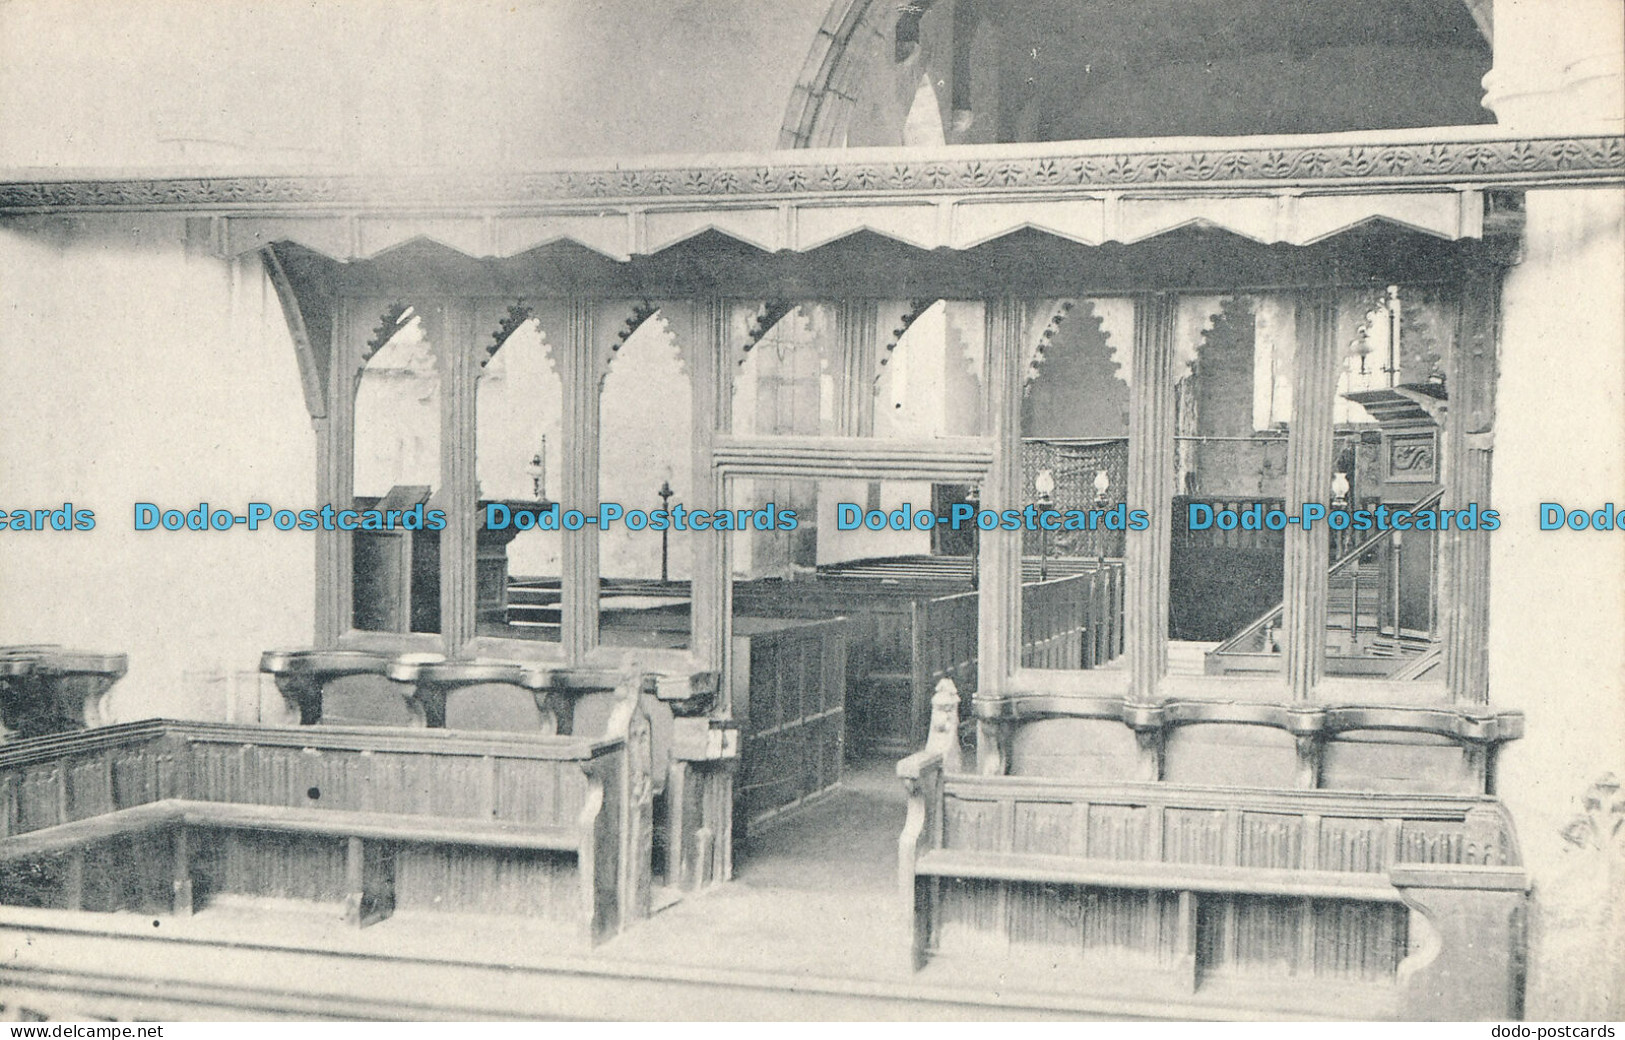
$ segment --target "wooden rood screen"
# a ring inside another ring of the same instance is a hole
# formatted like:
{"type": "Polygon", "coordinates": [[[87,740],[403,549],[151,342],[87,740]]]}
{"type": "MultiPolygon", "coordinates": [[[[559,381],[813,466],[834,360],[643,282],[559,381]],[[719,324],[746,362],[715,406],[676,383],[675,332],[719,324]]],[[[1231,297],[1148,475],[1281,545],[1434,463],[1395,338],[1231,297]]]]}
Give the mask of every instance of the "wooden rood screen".
{"type": "Polygon", "coordinates": [[[342,906],[347,919],[360,925],[402,909],[526,914],[564,924],[585,941],[601,940],[647,912],[649,849],[626,847],[636,794],[628,771],[626,725],[619,721],[598,739],[481,733],[476,739],[445,731],[326,726],[279,728],[152,720],[71,735],[20,741],[0,751],[0,902],[13,905],[185,915],[224,897],[268,897],[342,906]]]}

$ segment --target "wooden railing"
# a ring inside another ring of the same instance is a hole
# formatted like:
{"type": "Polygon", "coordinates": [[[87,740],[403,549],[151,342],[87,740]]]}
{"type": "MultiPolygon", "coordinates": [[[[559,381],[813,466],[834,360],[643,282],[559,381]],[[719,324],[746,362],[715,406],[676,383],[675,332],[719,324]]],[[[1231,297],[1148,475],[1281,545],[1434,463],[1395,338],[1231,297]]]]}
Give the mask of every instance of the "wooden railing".
{"type": "MultiPolygon", "coordinates": [[[[1424,651],[1433,635],[1431,630],[1418,632],[1412,644],[1402,645],[1404,632],[1399,621],[1398,574],[1363,580],[1362,562],[1394,542],[1397,531],[1389,529],[1355,540],[1345,531],[1339,539],[1334,533],[1334,546],[1343,549],[1328,567],[1328,643],[1338,651],[1328,656],[1327,673],[1389,675],[1404,668],[1405,660],[1424,651]],[[1375,617],[1367,633],[1361,619],[1368,611],[1375,617]],[[1374,646],[1363,634],[1388,636],[1374,646]],[[1339,638],[1334,644],[1333,630],[1339,638]]],[[[1244,671],[1277,671],[1280,657],[1270,634],[1281,624],[1285,604],[1280,602],[1228,637],[1206,655],[1206,670],[1210,674],[1244,671]]],[[[1407,509],[1421,511],[1436,509],[1443,497],[1442,488],[1407,509]]]]}
{"type": "Polygon", "coordinates": [[[837,789],[842,777],[846,729],[846,625],[841,618],[820,621],[775,622],[749,619],[737,619],[733,634],[734,708],[742,724],[742,758],[735,799],[738,810],[735,832],[746,833],[750,826],[837,789]]]}
{"type": "Polygon", "coordinates": [[[1120,562],[1107,560],[1104,565],[1084,573],[1025,585],[1022,594],[1022,667],[1040,669],[1089,669],[1107,663],[1121,654],[1123,635],[1123,572],[1120,562]]]}

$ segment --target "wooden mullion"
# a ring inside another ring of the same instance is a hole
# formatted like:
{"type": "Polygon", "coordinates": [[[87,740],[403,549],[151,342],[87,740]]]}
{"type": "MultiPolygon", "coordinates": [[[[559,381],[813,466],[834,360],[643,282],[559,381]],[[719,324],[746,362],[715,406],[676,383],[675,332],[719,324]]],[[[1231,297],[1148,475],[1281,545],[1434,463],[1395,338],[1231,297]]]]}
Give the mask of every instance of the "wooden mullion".
{"type": "MultiPolygon", "coordinates": [[[[565,328],[556,353],[563,386],[563,430],[562,497],[565,508],[594,510],[598,499],[600,385],[594,339],[593,309],[586,299],[572,298],[565,303],[565,328]]],[[[561,643],[567,660],[574,663],[586,659],[598,645],[599,590],[598,586],[599,546],[596,523],[574,531],[562,531],[561,643]]]]}
{"type": "Polygon", "coordinates": [[[474,637],[476,621],[475,561],[477,528],[475,479],[476,469],[476,393],[479,368],[476,352],[483,349],[476,341],[474,300],[450,299],[431,305],[425,312],[429,335],[441,374],[440,483],[438,497],[446,514],[446,526],[440,533],[440,631],[447,656],[457,657],[474,637]]]}

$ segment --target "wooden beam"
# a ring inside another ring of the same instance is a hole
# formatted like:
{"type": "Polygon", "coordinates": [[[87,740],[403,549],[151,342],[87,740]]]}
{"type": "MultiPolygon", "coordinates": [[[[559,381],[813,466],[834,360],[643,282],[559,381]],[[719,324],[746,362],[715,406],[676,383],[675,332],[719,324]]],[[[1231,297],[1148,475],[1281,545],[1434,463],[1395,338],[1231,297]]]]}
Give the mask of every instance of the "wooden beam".
{"type": "MultiPolygon", "coordinates": [[[[262,265],[276,293],[293,342],[306,408],[313,419],[321,419],[327,416],[326,381],[329,342],[321,343],[321,357],[312,342],[310,329],[304,311],[307,306],[319,306],[323,301],[308,299],[302,301],[296,292],[278,255],[276,244],[270,244],[258,251],[262,265]]],[[[330,325],[330,320],[321,324],[324,332],[330,325]]]]}

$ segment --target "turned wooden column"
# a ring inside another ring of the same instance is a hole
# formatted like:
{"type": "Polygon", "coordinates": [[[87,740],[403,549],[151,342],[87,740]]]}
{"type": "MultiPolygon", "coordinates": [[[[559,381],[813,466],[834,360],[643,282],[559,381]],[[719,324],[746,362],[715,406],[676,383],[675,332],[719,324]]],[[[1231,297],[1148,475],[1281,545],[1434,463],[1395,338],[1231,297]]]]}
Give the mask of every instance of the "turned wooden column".
{"type": "Polygon", "coordinates": [[[425,307],[426,332],[434,348],[441,377],[440,487],[436,496],[447,517],[440,538],[440,630],[445,654],[459,657],[476,632],[476,593],[475,570],[477,520],[476,483],[476,386],[479,370],[474,301],[454,298],[425,307]]]}
{"type": "MultiPolygon", "coordinates": [[[[1333,415],[1341,357],[1337,340],[1338,309],[1335,294],[1315,290],[1301,295],[1297,301],[1291,432],[1288,454],[1286,511],[1288,516],[1299,515],[1307,503],[1327,503],[1334,460],[1333,415]]],[[[1308,700],[1324,671],[1329,555],[1329,529],[1323,521],[1306,532],[1299,524],[1289,524],[1284,532],[1283,668],[1286,682],[1293,700],[1308,700]]]]}
{"type": "MultiPolygon", "coordinates": [[[[1445,495],[1442,508],[1458,510],[1476,502],[1482,510],[1490,501],[1499,326],[1501,268],[1492,264],[1470,265],[1460,301],[1458,333],[1447,362],[1447,384],[1450,396],[1443,437],[1443,452],[1445,495]]],[[[1489,568],[1492,534],[1483,530],[1462,531],[1454,527],[1442,533],[1441,613],[1445,678],[1452,697],[1457,703],[1482,704],[1488,701],[1489,568]]]]}
{"type": "Polygon", "coordinates": [[[1177,298],[1172,294],[1141,294],[1135,299],[1127,499],[1129,506],[1146,510],[1151,521],[1148,530],[1125,533],[1125,655],[1130,677],[1130,698],[1142,702],[1155,701],[1160,681],[1166,673],[1169,608],[1168,578],[1171,543],[1174,453],[1174,382],[1172,364],[1177,298]]]}
{"type": "MultiPolygon", "coordinates": [[[[562,382],[563,400],[563,440],[561,486],[562,510],[596,511],[599,485],[599,454],[598,434],[600,401],[597,354],[595,349],[592,306],[586,299],[572,298],[563,305],[563,328],[557,355],[562,382]]],[[[562,531],[561,643],[567,660],[578,663],[598,646],[598,532],[596,524],[585,524],[577,531],[562,531]]]]}

